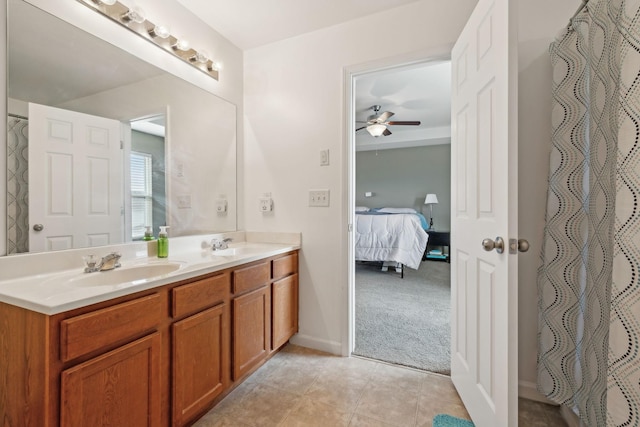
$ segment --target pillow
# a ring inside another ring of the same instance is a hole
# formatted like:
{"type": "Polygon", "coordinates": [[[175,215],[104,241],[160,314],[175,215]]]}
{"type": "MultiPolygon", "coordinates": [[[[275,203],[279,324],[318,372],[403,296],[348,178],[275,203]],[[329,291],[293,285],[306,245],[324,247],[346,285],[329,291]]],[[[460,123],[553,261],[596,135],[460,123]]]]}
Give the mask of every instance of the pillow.
{"type": "Polygon", "coordinates": [[[355,208],[355,212],[368,212],[369,210],[369,208],[368,207],[356,206],[355,208]]]}
{"type": "Polygon", "coordinates": [[[415,209],[411,208],[396,208],[386,207],[378,210],[378,212],[387,213],[397,214],[404,213],[410,213],[414,214],[418,212],[415,209]]]}

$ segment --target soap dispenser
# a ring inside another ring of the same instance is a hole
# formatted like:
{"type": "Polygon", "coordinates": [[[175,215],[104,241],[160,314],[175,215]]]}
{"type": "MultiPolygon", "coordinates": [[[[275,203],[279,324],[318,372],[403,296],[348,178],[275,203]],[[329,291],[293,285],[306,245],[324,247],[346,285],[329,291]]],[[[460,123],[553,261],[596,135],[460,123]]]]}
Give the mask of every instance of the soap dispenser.
{"type": "Polygon", "coordinates": [[[168,257],[169,247],[167,228],[168,230],[169,226],[160,226],[160,231],[158,236],[157,253],[158,258],[164,258],[168,257]]]}
{"type": "Polygon", "coordinates": [[[145,229],[146,229],[144,235],[143,240],[145,241],[149,241],[154,240],[154,237],[152,231],[152,227],[150,226],[146,226],[145,229]]]}

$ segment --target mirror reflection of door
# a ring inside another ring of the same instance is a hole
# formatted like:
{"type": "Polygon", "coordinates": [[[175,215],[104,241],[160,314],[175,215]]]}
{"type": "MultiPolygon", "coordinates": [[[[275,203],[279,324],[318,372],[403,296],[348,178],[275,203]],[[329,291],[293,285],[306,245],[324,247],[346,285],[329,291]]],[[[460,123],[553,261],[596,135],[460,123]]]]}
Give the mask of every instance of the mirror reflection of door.
{"type": "Polygon", "coordinates": [[[122,157],[120,143],[120,121],[37,104],[29,103],[29,240],[29,251],[47,251],[99,246],[124,242],[122,222],[122,157]]]}
{"type": "Polygon", "coordinates": [[[129,216],[131,223],[129,240],[139,240],[143,238],[146,226],[151,226],[155,236],[160,226],[167,224],[166,211],[165,138],[165,115],[160,115],[131,121],[131,148],[129,157],[130,177],[130,212],[129,216]]]}

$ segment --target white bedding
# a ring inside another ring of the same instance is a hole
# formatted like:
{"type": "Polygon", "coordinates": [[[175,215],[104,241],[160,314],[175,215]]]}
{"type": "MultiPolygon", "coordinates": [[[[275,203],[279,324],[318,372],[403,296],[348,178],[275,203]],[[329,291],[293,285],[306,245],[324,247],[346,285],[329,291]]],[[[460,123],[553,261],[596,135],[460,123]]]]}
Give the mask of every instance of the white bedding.
{"type": "Polygon", "coordinates": [[[357,214],[355,220],[355,259],[361,261],[394,261],[405,265],[414,269],[418,269],[426,247],[428,236],[422,227],[419,217],[413,214],[367,215],[357,214]]]}

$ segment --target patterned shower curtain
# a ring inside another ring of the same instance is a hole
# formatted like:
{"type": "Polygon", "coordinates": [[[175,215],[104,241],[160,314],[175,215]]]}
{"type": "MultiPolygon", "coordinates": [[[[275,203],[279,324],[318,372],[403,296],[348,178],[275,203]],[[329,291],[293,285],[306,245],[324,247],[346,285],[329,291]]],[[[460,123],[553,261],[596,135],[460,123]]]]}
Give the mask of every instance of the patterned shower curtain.
{"type": "Polygon", "coordinates": [[[552,400],[572,407],[586,426],[640,426],[640,88],[640,0],[591,0],[583,11],[571,20],[570,27],[550,46],[553,71],[552,151],[550,157],[549,185],[541,265],[538,276],[539,314],[538,389],[552,400]]]}
{"type": "Polygon", "coordinates": [[[7,202],[6,210],[7,220],[7,254],[27,253],[29,249],[28,189],[28,120],[24,118],[13,117],[9,116],[7,120],[7,202]]]}

